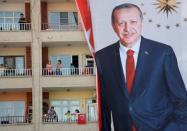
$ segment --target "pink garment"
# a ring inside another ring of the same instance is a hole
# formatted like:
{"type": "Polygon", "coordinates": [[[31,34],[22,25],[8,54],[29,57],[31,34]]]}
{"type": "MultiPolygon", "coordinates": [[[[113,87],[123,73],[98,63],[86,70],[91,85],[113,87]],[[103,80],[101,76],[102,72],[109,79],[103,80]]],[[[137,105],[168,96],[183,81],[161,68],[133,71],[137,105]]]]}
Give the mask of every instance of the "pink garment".
{"type": "Polygon", "coordinates": [[[48,75],[49,74],[53,73],[52,72],[52,65],[51,64],[47,64],[46,67],[48,75]]]}

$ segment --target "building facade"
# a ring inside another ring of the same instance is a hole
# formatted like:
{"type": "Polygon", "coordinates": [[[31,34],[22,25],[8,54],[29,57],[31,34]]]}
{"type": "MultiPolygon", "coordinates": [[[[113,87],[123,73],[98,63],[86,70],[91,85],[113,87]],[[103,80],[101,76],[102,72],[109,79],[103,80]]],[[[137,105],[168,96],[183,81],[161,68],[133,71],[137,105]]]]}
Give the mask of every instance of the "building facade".
{"type": "Polygon", "coordinates": [[[96,80],[95,76],[96,70],[93,58],[88,48],[81,25],[79,14],[78,14],[74,0],[4,0],[0,2],[0,130],[13,131],[57,131],[61,130],[66,131],[97,131],[97,118],[96,95],[96,80]],[[52,105],[57,115],[54,117],[49,116],[48,111],[52,105]],[[69,115],[66,113],[70,111],[69,115]],[[76,112],[78,109],[79,113],[76,112]]]}

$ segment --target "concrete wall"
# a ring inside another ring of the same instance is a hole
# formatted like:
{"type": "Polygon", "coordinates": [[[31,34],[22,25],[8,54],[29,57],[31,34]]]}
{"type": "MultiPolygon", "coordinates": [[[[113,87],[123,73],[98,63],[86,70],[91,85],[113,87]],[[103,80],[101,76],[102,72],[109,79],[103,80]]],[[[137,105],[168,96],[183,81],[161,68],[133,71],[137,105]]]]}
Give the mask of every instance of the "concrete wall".
{"type": "Polygon", "coordinates": [[[25,12],[25,7],[24,3],[2,3],[1,1],[0,7],[0,11],[18,11],[25,12]]]}
{"type": "Polygon", "coordinates": [[[63,131],[95,131],[99,130],[97,128],[97,123],[88,123],[84,125],[83,123],[83,125],[73,124],[65,124],[61,123],[63,124],[43,124],[41,127],[41,131],[52,131],[50,130],[55,131],[60,131],[58,130],[63,131]]]}
{"type": "Polygon", "coordinates": [[[76,8],[75,3],[69,2],[65,3],[49,3],[48,6],[48,11],[63,11],[61,12],[66,11],[76,12],[77,11],[76,8]]]}
{"type": "Polygon", "coordinates": [[[31,124],[19,124],[19,126],[17,125],[1,125],[0,127],[0,131],[34,131],[33,125],[31,124]]]}
{"type": "Polygon", "coordinates": [[[24,92],[15,92],[17,93],[11,92],[1,92],[0,95],[0,99],[1,103],[3,101],[26,101],[27,99],[27,94],[24,92]]]}
{"type": "Polygon", "coordinates": [[[32,88],[32,78],[25,78],[27,77],[23,78],[25,77],[21,78],[23,77],[19,78],[9,78],[3,77],[5,78],[0,78],[0,89],[14,89],[12,90],[16,89],[20,88],[18,89],[32,88]]]}
{"type": "Polygon", "coordinates": [[[0,48],[0,56],[26,56],[26,52],[24,47],[22,48],[0,48]]]}

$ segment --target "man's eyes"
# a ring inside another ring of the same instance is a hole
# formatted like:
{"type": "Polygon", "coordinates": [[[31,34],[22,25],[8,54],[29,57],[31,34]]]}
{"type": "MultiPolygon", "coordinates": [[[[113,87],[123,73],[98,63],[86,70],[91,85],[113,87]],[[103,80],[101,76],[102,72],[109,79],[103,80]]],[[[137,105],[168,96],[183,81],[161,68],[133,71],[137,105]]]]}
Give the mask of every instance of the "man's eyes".
{"type": "Polygon", "coordinates": [[[131,20],[133,21],[125,22],[119,22],[118,25],[133,24],[133,25],[138,23],[137,22],[136,20],[131,20]]]}

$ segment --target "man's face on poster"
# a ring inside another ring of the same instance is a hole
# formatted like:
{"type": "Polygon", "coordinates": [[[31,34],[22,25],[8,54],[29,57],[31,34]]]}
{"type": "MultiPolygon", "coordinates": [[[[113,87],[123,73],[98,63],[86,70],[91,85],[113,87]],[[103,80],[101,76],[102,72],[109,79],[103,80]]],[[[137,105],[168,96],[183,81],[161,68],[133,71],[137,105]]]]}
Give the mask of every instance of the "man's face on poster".
{"type": "Polygon", "coordinates": [[[113,26],[114,31],[115,31],[119,38],[121,43],[127,47],[132,47],[140,37],[141,36],[142,26],[142,20],[140,16],[140,12],[134,7],[130,8],[129,8],[117,10],[114,13],[114,18],[115,18],[112,26],[113,26]]]}

